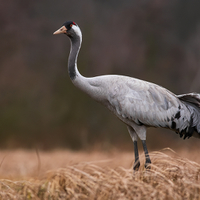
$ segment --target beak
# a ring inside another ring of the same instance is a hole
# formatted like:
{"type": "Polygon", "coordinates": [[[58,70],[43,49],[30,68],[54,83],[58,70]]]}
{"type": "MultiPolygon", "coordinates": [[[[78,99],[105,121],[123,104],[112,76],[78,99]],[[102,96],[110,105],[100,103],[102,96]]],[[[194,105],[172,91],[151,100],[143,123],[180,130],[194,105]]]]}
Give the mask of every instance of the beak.
{"type": "Polygon", "coordinates": [[[62,26],[62,27],[53,33],[53,35],[58,34],[67,33],[67,28],[64,26],[62,26]]]}

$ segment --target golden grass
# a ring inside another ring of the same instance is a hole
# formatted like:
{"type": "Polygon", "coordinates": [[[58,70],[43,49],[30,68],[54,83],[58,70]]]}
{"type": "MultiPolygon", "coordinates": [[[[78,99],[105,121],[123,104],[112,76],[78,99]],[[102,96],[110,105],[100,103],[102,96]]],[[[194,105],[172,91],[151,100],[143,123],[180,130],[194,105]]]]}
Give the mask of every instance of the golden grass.
{"type": "MultiPolygon", "coordinates": [[[[112,161],[108,160],[94,161],[95,154],[92,154],[90,162],[81,162],[68,164],[64,167],[50,170],[39,176],[27,177],[22,179],[18,178],[7,179],[5,178],[0,179],[0,199],[71,199],[93,199],[97,200],[108,199],[110,200],[123,199],[200,199],[200,165],[197,163],[186,158],[181,157],[176,154],[172,150],[168,149],[165,153],[156,151],[151,153],[150,154],[152,161],[151,170],[144,170],[144,155],[141,156],[141,167],[139,171],[133,173],[132,166],[132,160],[127,161],[129,166],[128,168],[123,166],[127,164],[118,163],[120,160],[125,162],[125,157],[122,157],[123,153],[113,154],[116,160],[117,165],[111,165],[112,161]],[[118,154],[118,157],[115,157],[118,154]]],[[[129,155],[132,155],[127,152],[127,158],[130,159],[129,155]]],[[[51,162],[54,162],[53,156],[51,162]]],[[[82,157],[84,153],[80,153],[82,157]]]]}

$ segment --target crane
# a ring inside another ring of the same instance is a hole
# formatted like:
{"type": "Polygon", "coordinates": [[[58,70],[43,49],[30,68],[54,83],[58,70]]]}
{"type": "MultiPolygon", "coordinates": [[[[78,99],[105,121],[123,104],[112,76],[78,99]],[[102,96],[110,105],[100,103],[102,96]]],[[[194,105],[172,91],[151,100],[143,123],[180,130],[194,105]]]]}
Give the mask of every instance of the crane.
{"type": "Polygon", "coordinates": [[[77,59],[82,41],[82,34],[78,25],[72,21],[67,21],[56,31],[52,34],[66,34],[69,38],[71,42],[71,47],[68,62],[68,70],[70,78],[74,85],[94,99],[104,105],[122,121],[126,124],[130,135],[134,144],[135,160],[133,167],[134,170],[139,170],[140,165],[137,141],[138,141],[138,137],[142,142],[145,158],[145,168],[150,168],[151,161],[146,144],[146,131],[147,127],[160,127],[170,129],[180,134],[180,137],[189,138],[193,136],[200,139],[200,94],[196,93],[191,93],[180,95],[176,95],[159,85],[131,77],[118,75],[105,75],[93,77],[85,77],[80,74],[77,67],[77,59]]]}

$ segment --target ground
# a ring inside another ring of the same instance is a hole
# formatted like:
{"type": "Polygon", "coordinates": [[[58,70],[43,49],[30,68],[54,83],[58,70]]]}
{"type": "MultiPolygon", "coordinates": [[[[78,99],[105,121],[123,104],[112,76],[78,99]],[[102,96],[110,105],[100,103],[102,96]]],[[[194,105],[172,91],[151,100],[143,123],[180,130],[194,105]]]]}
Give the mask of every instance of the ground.
{"type": "Polygon", "coordinates": [[[5,150],[0,152],[0,199],[147,199],[200,199],[200,164],[199,151],[195,150],[182,149],[175,151],[168,148],[158,151],[150,151],[150,156],[152,160],[152,165],[150,170],[144,169],[144,157],[143,152],[140,152],[141,158],[141,166],[139,171],[135,172],[132,169],[134,158],[133,152],[125,152],[117,150],[111,150],[106,152],[98,151],[81,151],[59,150],[46,151],[32,150],[5,150]]]}

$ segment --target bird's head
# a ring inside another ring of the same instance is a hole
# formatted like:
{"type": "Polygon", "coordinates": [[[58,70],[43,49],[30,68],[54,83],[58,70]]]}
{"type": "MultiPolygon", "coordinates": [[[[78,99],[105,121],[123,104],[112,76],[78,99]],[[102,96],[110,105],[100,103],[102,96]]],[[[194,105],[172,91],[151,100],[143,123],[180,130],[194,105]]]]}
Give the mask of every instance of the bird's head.
{"type": "Polygon", "coordinates": [[[81,38],[81,33],[80,29],[76,23],[72,21],[68,21],[64,23],[61,28],[60,28],[52,34],[55,34],[53,35],[58,34],[62,34],[62,33],[67,35],[68,37],[73,38],[76,36],[80,36],[81,38]]]}

